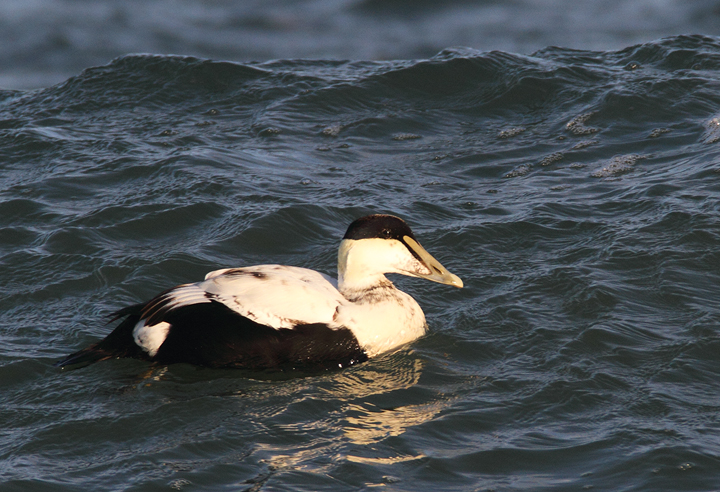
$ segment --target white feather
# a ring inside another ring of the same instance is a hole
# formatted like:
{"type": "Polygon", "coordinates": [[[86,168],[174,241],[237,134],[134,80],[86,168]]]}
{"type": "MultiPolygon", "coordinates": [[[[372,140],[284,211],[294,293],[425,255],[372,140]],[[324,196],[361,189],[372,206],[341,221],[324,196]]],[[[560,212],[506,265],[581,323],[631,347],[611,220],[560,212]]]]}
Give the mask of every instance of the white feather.
{"type": "Polygon", "coordinates": [[[178,286],[163,296],[165,298],[169,299],[169,302],[166,307],[172,309],[194,304],[205,303],[211,302],[211,300],[207,298],[206,293],[197,282],[196,284],[186,284],[178,286]]]}
{"type": "Polygon", "coordinates": [[[425,334],[427,327],[424,315],[421,308],[412,297],[397,289],[388,281],[388,286],[374,293],[371,299],[345,303],[339,307],[335,322],[340,325],[350,328],[361,346],[369,357],[391,350],[410,342],[425,334]]]}
{"type": "Polygon", "coordinates": [[[158,350],[165,340],[171,325],[168,323],[163,321],[149,326],[145,325],[145,321],[142,320],[136,324],[133,331],[133,337],[137,345],[147,352],[151,357],[155,356],[158,350]]]}
{"type": "Polygon", "coordinates": [[[215,299],[240,314],[261,324],[276,328],[293,328],[298,324],[319,323],[332,324],[337,307],[345,301],[334,285],[334,280],[315,271],[303,268],[277,265],[260,265],[249,267],[219,270],[208,275],[204,281],[197,284],[198,288],[213,295],[215,299]]]}

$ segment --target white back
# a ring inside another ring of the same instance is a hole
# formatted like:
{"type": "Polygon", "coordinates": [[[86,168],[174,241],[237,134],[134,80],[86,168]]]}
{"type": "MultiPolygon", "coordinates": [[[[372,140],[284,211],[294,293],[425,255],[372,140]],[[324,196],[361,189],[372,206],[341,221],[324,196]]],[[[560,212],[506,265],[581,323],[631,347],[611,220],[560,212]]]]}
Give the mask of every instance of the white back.
{"type": "Polygon", "coordinates": [[[196,284],[201,290],[215,295],[217,300],[242,315],[259,323],[275,328],[292,328],[299,323],[325,323],[331,326],[337,308],[346,301],[336,288],[334,279],[313,270],[297,267],[278,265],[259,265],[248,267],[227,269],[210,272],[204,281],[196,284]]]}

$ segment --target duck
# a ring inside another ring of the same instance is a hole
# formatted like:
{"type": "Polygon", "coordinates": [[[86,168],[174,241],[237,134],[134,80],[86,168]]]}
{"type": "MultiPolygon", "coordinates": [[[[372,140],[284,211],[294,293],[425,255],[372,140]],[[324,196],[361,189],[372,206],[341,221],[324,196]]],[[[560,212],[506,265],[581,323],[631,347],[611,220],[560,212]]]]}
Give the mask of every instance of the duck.
{"type": "Polygon", "coordinates": [[[462,288],[463,281],[444,267],[422,247],[405,221],[393,215],[375,214],[359,218],[350,224],[339,245],[337,279],[307,268],[272,264],[221,269],[208,273],[202,281],[178,285],[163,292],[146,302],[126,307],[112,314],[111,323],[120,320],[115,329],[102,340],[74,353],[55,363],[60,369],[76,369],[99,361],[116,358],[133,358],[163,365],[185,363],[203,367],[256,370],[307,371],[340,369],[364,362],[377,355],[395,350],[423,336],[428,328],[424,313],[413,297],[395,287],[385,274],[396,273],[462,288]]]}

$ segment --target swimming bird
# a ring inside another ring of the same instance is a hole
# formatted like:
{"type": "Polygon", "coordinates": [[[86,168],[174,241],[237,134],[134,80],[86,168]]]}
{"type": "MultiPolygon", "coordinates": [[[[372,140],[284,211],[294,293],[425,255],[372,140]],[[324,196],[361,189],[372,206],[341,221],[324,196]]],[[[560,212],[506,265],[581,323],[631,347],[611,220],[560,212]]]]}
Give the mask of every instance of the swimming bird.
{"type": "Polygon", "coordinates": [[[218,270],[208,273],[203,281],[179,285],[163,292],[147,302],[127,307],[116,312],[112,321],[123,320],[106,338],[55,363],[62,368],[74,368],[110,358],[130,357],[164,364],[185,363],[210,367],[231,367],[255,370],[303,370],[338,369],[362,362],[373,356],[395,349],[420,337],[426,332],[426,321],[422,309],[411,296],[397,289],[384,274],[397,273],[421,278],[461,288],[463,284],[460,278],[448,271],[421,246],[408,225],[400,218],[390,215],[371,215],[357,219],[350,224],[339,246],[337,280],[311,269],[279,265],[262,265],[218,270]]]}

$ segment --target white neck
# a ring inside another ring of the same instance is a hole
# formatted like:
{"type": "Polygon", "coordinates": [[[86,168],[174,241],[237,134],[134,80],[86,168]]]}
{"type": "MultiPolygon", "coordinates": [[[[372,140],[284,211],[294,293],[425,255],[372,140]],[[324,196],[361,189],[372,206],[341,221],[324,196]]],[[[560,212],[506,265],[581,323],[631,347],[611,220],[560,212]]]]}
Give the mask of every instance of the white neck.
{"type": "Polygon", "coordinates": [[[384,273],[394,271],[387,266],[396,254],[393,247],[385,239],[366,239],[359,241],[344,239],[340,244],[338,256],[338,290],[347,298],[356,297],[359,293],[382,287],[392,287],[392,283],[385,277],[384,273]]]}
{"type": "Polygon", "coordinates": [[[382,239],[365,239],[357,241],[345,239],[341,242],[338,259],[338,290],[350,302],[342,306],[338,311],[336,322],[351,329],[363,349],[371,356],[393,349],[416,339],[425,333],[426,325],[422,310],[412,297],[398,290],[385,276],[385,272],[400,272],[391,266],[408,254],[400,248],[405,248],[399,241],[395,247],[390,241],[382,239]]]}

